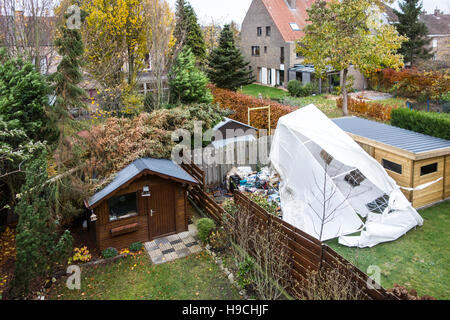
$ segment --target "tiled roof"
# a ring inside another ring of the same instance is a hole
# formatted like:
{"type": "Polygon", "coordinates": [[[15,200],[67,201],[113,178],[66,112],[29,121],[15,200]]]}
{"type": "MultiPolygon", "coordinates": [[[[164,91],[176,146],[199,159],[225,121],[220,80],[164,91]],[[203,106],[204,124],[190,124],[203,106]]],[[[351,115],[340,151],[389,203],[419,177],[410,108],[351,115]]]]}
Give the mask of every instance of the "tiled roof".
{"type": "Polygon", "coordinates": [[[262,0],[277,27],[282,35],[284,40],[287,42],[295,41],[301,38],[304,34],[303,29],[307,24],[307,19],[308,15],[306,9],[310,7],[316,0],[297,0],[295,9],[290,9],[288,5],[285,0],[262,0]],[[291,28],[290,23],[296,23],[300,29],[299,31],[295,31],[291,28]]]}
{"type": "MultiPolygon", "coordinates": [[[[450,14],[444,14],[440,12],[436,12],[432,14],[423,13],[419,16],[419,20],[424,23],[427,27],[428,31],[428,35],[450,35],[450,14]]],[[[398,23],[398,18],[394,11],[390,6],[384,5],[384,11],[386,14],[387,18],[390,23],[398,23]]]]}

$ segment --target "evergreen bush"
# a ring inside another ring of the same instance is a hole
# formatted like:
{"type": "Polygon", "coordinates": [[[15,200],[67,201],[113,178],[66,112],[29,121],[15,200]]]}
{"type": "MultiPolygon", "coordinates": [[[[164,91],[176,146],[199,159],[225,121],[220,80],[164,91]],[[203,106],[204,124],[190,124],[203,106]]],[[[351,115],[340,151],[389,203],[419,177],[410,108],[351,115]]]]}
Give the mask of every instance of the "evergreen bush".
{"type": "Polygon", "coordinates": [[[110,247],[102,251],[102,257],[106,259],[112,258],[117,256],[118,254],[118,253],[117,249],[113,248],[114,247],[110,247]]]}
{"type": "Polygon", "coordinates": [[[216,227],[215,223],[212,219],[208,218],[202,218],[197,221],[198,237],[203,243],[207,243],[209,237],[211,233],[215,228],[216,227]]]}
{"type": "Polygon", "coordinates": [[[393,109],[391,115],[391,124],[395,126],[417,132],[444,139],[450,140],[450,115],[442,113],[438,113],[421,111],[410,110],[405,108],[393,109]]]}

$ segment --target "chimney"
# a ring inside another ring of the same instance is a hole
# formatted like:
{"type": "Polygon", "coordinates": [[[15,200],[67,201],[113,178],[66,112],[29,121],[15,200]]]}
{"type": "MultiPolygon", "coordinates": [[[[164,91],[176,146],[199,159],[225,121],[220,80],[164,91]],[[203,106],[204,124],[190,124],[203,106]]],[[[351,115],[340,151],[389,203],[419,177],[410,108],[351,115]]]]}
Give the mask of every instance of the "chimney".
{"type": "Polygon", "coordinates": [[[286,0],[290,9],[296,9],[296,0],[286,0]]]}

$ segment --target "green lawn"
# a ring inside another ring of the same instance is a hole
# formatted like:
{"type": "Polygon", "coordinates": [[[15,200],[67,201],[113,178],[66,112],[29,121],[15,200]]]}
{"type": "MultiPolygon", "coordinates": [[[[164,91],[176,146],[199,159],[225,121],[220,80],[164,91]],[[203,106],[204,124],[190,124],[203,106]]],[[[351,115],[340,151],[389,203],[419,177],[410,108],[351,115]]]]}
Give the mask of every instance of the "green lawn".
{"type": "Polygon", "coordinates": [[[287,103],[296,106],[300,108],[310,104],[314,104],[317,107],[329,117],[332,118],[339,117],[343,116],[341,110],[336,107],[336,101],[332,99],[327,99],[325,94],[320,95],[304,97],[298,98],[289,96],[289,93],[286,91],[278,88],[265,86],[256,84],[251,84],[243,87],[240,92],[244,94],[250,95],[256,97],[261,93],[264,98],[273,99],[275,100],[285,98],[287,103]]]}
{"type": "Polygon", "coordinates": [[[256,97],[259,97],[259,93],[261,93],[263,97],[263,98],[272,99],[280,99],[290,95],[289,94],[288,92],[279,88],[272,87],[255,84],[251,84],[243,87],[240,91],[242,93],[256,97]]]}
{"type": "Polygon", "coordinates": [[[450,299],[450,234],[449,230],[450,216],[450,200],[419,212],[425,221],[423,226],[409,232],[404,236],[393,242],[383,243],[371,248],[349,248],[338,244],[337,238],[326,243],[365,272],[370,265],[378,265],[381,269],[381,285],[386,288],[393,287],[394,283],[410,288],[416,289],[419,295],[430,295],[440,299],[450,299]]]}
{"type": "Polygon", "coordinates": [[[61,278],[48,292],[47,299],[92,300],[174,300],[190,300],[203,299],[208,300],[241,299],[236,289],[230,285],[225,276],[209,255],[201,251],[201,253],[159,265],[152,265],[147,253],[143,253],[135,257],[130,256],[112,264],[82,269],[81,290],[68,290],[65,285],[66,277],[61,278]]]}

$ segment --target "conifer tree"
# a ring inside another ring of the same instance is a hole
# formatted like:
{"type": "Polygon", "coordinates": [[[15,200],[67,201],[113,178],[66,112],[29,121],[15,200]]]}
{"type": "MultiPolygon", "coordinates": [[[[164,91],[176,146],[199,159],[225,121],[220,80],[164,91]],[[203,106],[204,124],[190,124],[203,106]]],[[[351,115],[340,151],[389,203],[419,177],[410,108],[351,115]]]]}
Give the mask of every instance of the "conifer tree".
{"type": "Polygon", "coordinates": [[[192,51],[189,47],[185,47],[178,56],[173,66],[169,75],[169,83],[171,98],[172,101],[176,103],[208,103],[212,102],[212,95],[206,86],[208,82],[207,78],[195,65],[195,57],[192,51]]]}
{"type": "Polygon", "coordinates": [[[20,199],[14,210],[19,218],[17,229],[16,244],[17,255],[16,256],[16,265],[12,288],[12,295],[16,298],[26,295],[30,282],[39,277],[47,277],[54,271],[57,264],[65,262],[69,256],[72,248],[72,237],[69,231],[60,232],[60,223],[57,218],[53,214],[49,204],[52,192],[52,186],[48,183],[46,151],[42,151],[26,168],[26,181],[22,188],[20,199]]]}
{"type": "Polygon", "coordinates": [[[85,91],[78,86],[83,79],[81,68],[81,57],[84,51],[84,48],[80,31],[77,29],[69,29],[64,22],[59,29],[59,36],[55,41],[55,46],[59,55],[62,57],[55,73],[50,76],[50,80],[53,84],[53,89],[57,99],[56,104],[66,111],[72,108],[83,107],[84,105],[81,99],[85,96],[85,91]]]}
{"type": "Polygon", "coordinates": [[[176,23],[174,35],[177,40],[177,45],[187,46],[192,50],[197,60],[198,64],[203,64],[206,59],[206,46],[201,28],[198,22],[197,16],[192,6],[184,0],[177,0],[176,7],[176,23]]]}
{"type": "Polygon", "coordinates": [[[252,71],[246,69],[249,63],[244,61],[244,59],[239,49],[235,46],[235,42],[232,30],[231,30],[230,25],[225,25],[221,33],[218,47],[212,51],[209,61],[209,68],[208,75],[211,81],[218,87],[236,91],[240,86],[252,83],[253,79],[252,71]]]}
{"type": "Polygon", "coordinates": [[[409,62],[413,65],[418,59],[426,60],[432,58],[431,49],[429,46],[431,39],[427,37],[428,31],[426,25],[422,22],[418,21],[422,10],[422,3],[418,0],[404,0],[399,3],[400,11],[394,9],[394,13],[398,16],[399,23],[395,25],[399,34],[405,36],[409,39],[403,43],[399,51],[404,57],[404,62],[409,62]]]}

